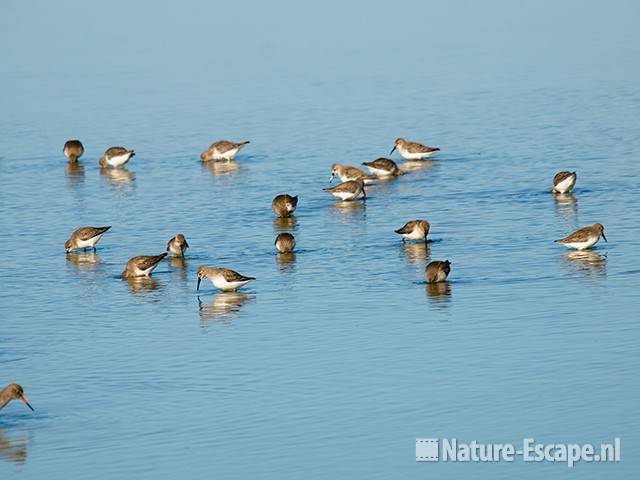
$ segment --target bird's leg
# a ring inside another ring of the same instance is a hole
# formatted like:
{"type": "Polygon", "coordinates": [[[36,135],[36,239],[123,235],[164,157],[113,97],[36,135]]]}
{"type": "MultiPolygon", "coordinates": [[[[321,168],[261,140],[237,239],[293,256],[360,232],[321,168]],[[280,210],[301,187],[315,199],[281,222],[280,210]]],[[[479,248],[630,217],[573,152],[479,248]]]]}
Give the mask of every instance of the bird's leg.
{"type": "Polygon", "coordinates": [[[96,251],[97,251],[95,246],[93,246],[93,252],[96,253],[96,251]]]}

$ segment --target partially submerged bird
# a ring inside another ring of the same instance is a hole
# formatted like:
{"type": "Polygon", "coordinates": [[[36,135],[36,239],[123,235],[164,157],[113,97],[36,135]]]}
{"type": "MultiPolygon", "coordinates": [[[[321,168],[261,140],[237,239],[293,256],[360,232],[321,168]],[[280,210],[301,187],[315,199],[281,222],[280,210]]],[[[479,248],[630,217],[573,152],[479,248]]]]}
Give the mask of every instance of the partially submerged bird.
{"type": "Polygon", "coordinates": [[[246,145],[250,143],[249,141],[240,142],[238,143],[225,140],[221,140],[211,144],[208,149],[203,152],[200,156],[202,162],[221,160],[229,161],[234,159],[237,153],[246,145]]]}
{"type": "Polygon", "coordinates": [[[330,188],[325,188],[322,190],[329,192],[335,197],[344,201],[349,200],[355,200],[358,196],[362,195],[363,198],[366,198],[366,193],[364,187],[364,183],[362,179],[357,179],[344,182],[330,188]]]}
{"type": "Polygon", "coordinates": [[[397,138],[395,141],[394,146],[390,153],[391,154],[397,149],[402,157],[408,160],[421,160],[429,157],[441,149],[440,148],[427,146],[416,142],[411,142],[401,138],[397,138]]]}
{"type": "Polygon", "coordinates": [[[364,172],[356,167],[336,163],[332,164],[331,175],[329,182],[331,183],[336,176],[343,182],[353,180],[362,179],[366,185],[368,183],[376,179],[369,176],[364,172]]]}
{"type": "Polygon", "coordinates": [[[84,148],[82,143],[78,140],[69,140],[64,143],[63,152],[66,157],[67,157],[69,162],[75,162],[82,156],[84,152],[84,148]]]}
{"type": "Polygon", "coordinates": [[[450,266],[451,264],[449,260],[443,261],[433,261],[428,264],[425,269],[425,279],[427,283],[433,283],[444,282],[447,278],[450,272],[450,266]]]}
{"type": "Polygon", "coordinates": [[[426,240],[429,232],[430,226],[429,222],[425,220],[411,220],[405,224],[401,229],[395,230],[395,233],[401,234],[403,238],[404,243],[406,239],[411,240],[426,240]]]}
{"type": "Polygon", "coordinates": [[[276,216],[283,218],[290,217],[296,209],[298,201],[298,196],[291,196],[287,194],[280,194],[273,198],[272,203],[272,209],[276,216]]]}
{"type": "Polygon", "coordinates": [[[147,277],[151,275],[152,271],[156,268],[160,261],[164,259],[168,254],[164,251],[162,254],[154,256],[137,256],[130,259],[127,263],[124,270],[121,274],[122,278],[147,277]]]}
{"type": "Polygon", "coordinates": [[[401,175],[401,172],[396,163],[392,160],[382,157],[377,159],[370,162],[363,162],[363,166],[364,165],[375,175],[382,178],[401,175]]]}
{"type": "Polygon", "coordinates": [[[199,290],[201,279],[208,278],[215,287],[223,291],[235,291],[250,281],[255,279],[255,277],[248,277],[240,274],[232,270],[224,268],[216,268],[204,266],[199,266],[197,270],[197,290],[199,290]]]}
{"type": "Polygon", "coordinates": [[[85,226],[77,229],[72,233],[70,238],[65,243],[65,251],[69,253],[76,249],[82,248],[85,252],[87,248],[92,248],[95,253],[96,249],[95,246],[101,238],[105,232],[111,228],[111,226],[105,226],[97,227],[85,226]]]}
{"type": "Polygon", "coordinates": [[[168,251],[174,256],[183,256],[187,248],[189,248],[189,244],[187,243],[186,239],[181,232],[174,237],[171,238],[167,244],[166,251],[168,251]]]}
{"type": "Polygon", "coordinates": [[[289,233],[280,233],[276,238],[274,244],[279,253],[291,253],[294,249],[296,244],[295,239],[293,235],[289,233]]]}
{"type": "Polygon", "coordinates": [[[99,164],[101,168],[106,168],[109,166],[115,168],[121,167],[127,163],[135,154],[134,150],[129,150],[123,147],[119,146],[115,146],[107,149],[103,155],[99,160],[99,164]]]}
{"type": "Polygon", "coordinates": [[[583,250],[589,248],[597,243],[601,236],[606,242],[607,240],[604,234],[604,225],[597,223],[590,226],[582,228],[561,239],[554,241],[568,248],[573,248],[579,250],[583,250]]]}
{"type": "Polygon", "coordinates": [[[19,384],[12,383],[3,388],[0,392],[0,410],[2,410],[10,401],[14,400],[18,400],[25,404],[30,410],[35,411],[24,395],[23,389],[19,384]]]}
{"type": "Polygon", "coordinates": [[[553,184],[552,193],[560,193],[562,194],[570,192],[573,188],[576,182],[577,176],[576,172],[561,171],[556,174],[553,179],[553,184]]]}

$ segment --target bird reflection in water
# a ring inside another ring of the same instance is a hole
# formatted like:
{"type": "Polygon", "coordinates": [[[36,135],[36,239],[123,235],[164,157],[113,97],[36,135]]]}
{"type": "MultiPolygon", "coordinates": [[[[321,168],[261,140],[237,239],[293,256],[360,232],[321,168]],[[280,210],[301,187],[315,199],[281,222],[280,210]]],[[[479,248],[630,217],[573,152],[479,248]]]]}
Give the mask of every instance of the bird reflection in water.
{"type": "Polygon", "coordinates": [[[70,186],[76,186],[84,182],[84,167],[82,163],[76,162],[70,162],[65,165],[65,175],[70,186]]]}
{"type": "Polygon", "coordinates": [[[592,276],[606,276],[606,256],[592,250],[586,250],[584,251],[571,251],[563,254],[564,260],[577,271],[592,276]]]}
{"type": "Polygon", "coordinates": [[[16,465],[22,465],[25,463],[28,452],[28,446],[31,438],[26,434],[13,438],[10,437],[0,428],[0,459],[16,465]]]}
{"type": "Polygon", "coordinates": [[[124,279],[127,282],[129,291],[131,294],[138,295],[142,295],[142,294],[157,290],[163,285],[152,277],[128,277],[124,279]]]}
{"type": "Polygon", "coordinates": [[[289,217],[275,217],[273,221],[273,227],[275,232],[278,233],[287,232],[296,229],[298,224],[297,220],[295,216],[289,217]]]}
{"type": "Polygon", "coordinates": [[[569,193],[563,194],[554,194],[554,198],[556,210],[556,213],[562,218],[566,220],[571,220],[576,216],[578,207],[576,198],[573,194],[569,193]]]}
{"type": "Polygon", "coordinates": [[[404,173],[425,169],[433,167],[434,163],[433,161],[427,160],[412,161],[408,160],[399,165],[399,170],[404,173]]]}
{"type": "Polygon", "coordinates": [[[125,168],[100,168],[100,175],[111,184],[115,187],[122,187],[126,186],[135,180],[135,174],[127,169],[125,168]]]}
{"type": "Polygon", "coordinates": [[[450,300],[451,296],[451,288],[449,282],[445,282],[431,283],[427,283],[425,289],[428,300],[435,304],[443,305],[447,305],[450,300]]]}
{"type": "Polygon", "coordinates": [[[430,252],[428,242],[424,242],[412,243],[406,242],[408,243],[401,243],[401,249],[403,254],[408,262],[412,264],[419,264],[424,263],[428,260],[430,256],[430,252]]]}
{"type": "Polygon", "coordinates": [[[240,164],[235,161],[210,161],[206,162],[202,162],[202,168],[208,170],[212,175],[216,176],[220,176],[229,175],[235,173],[240,168],[240,164]]]}
{"type": "Polygon", "coordinates": [[[79,270],[86,270],[88,271],[93,270],[101,263],[101,259],[96,253],[92,252],[77,252],[73,253],[67,253],[66,258],[67,262],[79,270]]]}
{"type": "Polygon", "coordinates": [[[186,270],[187,262],[184,256],[171,256],[168,263],[173,270],[172,274],[176,274],[182,283],[187,283],[187,274],[186,270]]]}
{"type": "Polygon", "coordinates": [[[285,271],[292,270],[295,264],[296,258],[296,254],[293,252],[289,252],[287,253],[277,253],[275,257],[276,257],[276,262],[279,267],[281,271],[285,271]]]}
{"type": "Polygon", "coordinates": [[[333,201],[329,207],[331,212],[342,219],[347,220],[358,218],[364,218],[366,211],[366,201],[333,201]]]}
{"type": "Polygon", "coordinates": [[[210,303],[206,305],[198,295],[199,313],[203,328],[210,322],[215,321],[230,324],[229,318],[237,315],[244,304],[252,300],[254,296],[249,294],[229,291],[230,292],[220,292],[214,295],[210,303]]]}

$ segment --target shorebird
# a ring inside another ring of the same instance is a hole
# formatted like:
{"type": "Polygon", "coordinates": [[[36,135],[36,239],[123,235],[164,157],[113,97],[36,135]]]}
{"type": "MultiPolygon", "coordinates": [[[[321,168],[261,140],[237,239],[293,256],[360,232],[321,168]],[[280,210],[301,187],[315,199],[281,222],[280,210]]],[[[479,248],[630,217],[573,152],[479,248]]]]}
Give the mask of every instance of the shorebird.
{"type": "Polygon", "coordinates": [[[206,162],[212,160],[227,160],[225,161],[233,160],[236,155],[245,145],[251,143],[248,141],[237,143],[225,140],[221,140],[211,144],[208,149],[203,152],[200,156],[202,162],[206,162]]]}
{"type": "Polygon", "coordinates": [[[552,193],[560,193],[562,194],[570,192],[573,188],[575,184],[577,177],[576,172],[563,171],[556,174],[553,178],[553,184],[552,193]]]}
{"type": "Polygon", "coordinates": [[[366,193],[364,187],[364,183],[362,179],[357,179],[344,182],[330,188],[324,188],[323,190],[332,194],[333,196],[342,200],[355,200],[358,196],[362,195],[363,198],[366,198],[366,193]]]}
{"type": "Polygon", "coordinates": [[[331,176],[329,182],[331,183],[336,176],[343,182],[353,180],[362,179],[365,184],[369,183],[375,179],[369,176],[364,172],[356,167],[334,163],[332,165],[331,176]]]}
{"type": "Polygon", "coordinates": [[[84,148],[82,143],[78,140],[69,140],[64,143],[63,151],[64,155],[68,158],[69,162],[75,162],[82,156],[84,152],[84,148]]]}
{"type": "Polygon", "coordinates": [[[99,164],[101,168],[107,168],[108,166],[116,168],[120,167],[126,164],[135,154],[134,150],[129,150],[125,148],[120,146],[111,147],[106,150],[104,154],[99,160],[99,164]]]}
{"type": "Polygon", "coordinates": [[[29,408],[34,411],[33,407],[30,404],[27,399],[24,395],[23,389],[19,384],[12,383],[3,388],[0,392],[0,410],[4,408],[10,401],[14,400],[18,400],[25,404],[29,408]]]}
{"type": "Polygon", "coordinates": [[[183,234],[179,233],[174,237],[171,238],[167,244],[166,251],[168,251],[174,256],[184,256],[186,249],[190,247],[183,234]]]}
{"type": "Polygon", "coordinates": [[[137,256],[130,259],[127,263],[124,270],[121,274],[122,278],[145,277],[149,277],[154,269],[156,268],[160,261],[166,257],[168,253],[164,252],[159,255],[153,256],[137,256]]]}
{"type": "Polygon", "coordinates": [[[65,243],[65,252],[69,253],[76,249],[83,248],[85,252],[88,248],[92,248],[95,253],[96,249],[95,246],[101,238],[105,232],[111,228],[111,226],[105,226],[97,227],[85,226],[77,229],[72,233],[70,238],[65,243]]]}
{"type": "Polygon", "coordinates": [[[582,228],[572,233],[566,237],[555,241],[555,243],[558,243],[568,248],[573,248],[579,250],[584,250],[589,248],[597,243],[601,235],[605,242],[608,240],[604,234],[604,225],[597,223],[590,226],[582,228]]]}
{"type": "Polygon", "coordinates": [[[441,149],[440,148],[427,146],[416,142],[410,142],[402,138],[397,138],[390,153],[391,154],[397,149],[402,157],[408,160],[420,160],[429,157],[441,149]]]}
{"type": "Polygon", "coordinates": [[[297,206],[298,200],[298,196],[291,196],[287,194],[280,194],[273,198],[272,203],[272,209],[277,217],[285,218],[291,216],[295,210],[297,206]]]}
{"type": "Polygon", "coordinates": [[[293,235],[289,233],[281,233],[277,236],[274,244],[279,253],[291,253],[294,249],[296,244],[295,239],[293,235]]]}
{"type": "Polygon", "coordinates": [[[223,291],[235,291],[250,281],[255,279],[255,277],[248,277],[240,274],[232,270],[224,268],[216,268],[203,266],[199,266],[197,270],[197,290],[199,290],[201,279],[208,278],[215,287],[223,291]]]}
{"type": "Polygon", "coordinates": [[[447,278],[450,272],[450,263],[449,259],[444,261],[433,261],[428,264],[425,269],[425,279],[427,283],[433,283],[444,282],[447,278]]]}
{"type": "Polygon", "coordinates": [[[370,162],[363,162],[363,166],[364,165],[375,175],[382,178],[386,177],[397,176],[401,174],[400,170],[395,162],[389,159],[385,158],[379,158],[375,160],[370,162]]]}
{"type": "Polygon", "coordinates": [[[427,236],[429,232],[430,226],[429,222],[425,220],[411,220],[405,224],[401,229],[395,230],[395,233],[401,234],[403,243],[407,240],[420,240],[424,239],[426,243],[427,236]]]}

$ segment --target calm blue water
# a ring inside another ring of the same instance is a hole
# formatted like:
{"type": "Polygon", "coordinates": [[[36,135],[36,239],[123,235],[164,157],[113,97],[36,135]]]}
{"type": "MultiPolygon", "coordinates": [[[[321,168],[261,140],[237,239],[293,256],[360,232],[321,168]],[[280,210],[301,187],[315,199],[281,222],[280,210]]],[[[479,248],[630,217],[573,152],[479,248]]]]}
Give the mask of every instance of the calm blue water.
{"type": "Polygon", "coordinates": [[[636,3],[541,2],[524,6],[509,2],[397,3],[385,5],[208,4],[132,5],[9,1],[0,16],[0,124],[0,239],[5,257],[0,266],[0,383],[21,382],[36,414],[15,401],[0,413],[0,478],[308,478],[631,478],[640,472],[639,362],[640,180],[640,59],[639,9],[636,3]],[[618,464],[485,464],[415,463],[415,437],[446,437],[502,443],[533,437],[544,442],[606,442],[621,437],[623,461],[618,464]],[[397,180],[370,188],[367,201],[341,206],[324,192],[333,161],[355,165],[387,154],[398,135],[442,147],[440,156],[397,180]],[[191,245],[185,262],[162,262],[149,282],[129,283],[117,278],[130,256],[160,254],[169,238],[182,231],[191,245]],[[196,269],[199,264],[229,267],[258,279],[236,294],[217,294],[209,284],[196,293],[196,269]],[[571,256],[551,241],[595,221],[605,224],[608,241],[584,256],[571,256]],[[200,165],[199,155],[214,139],[251,140],[234,169],[200,165]],[[63,243],[76,227],[112,224],[95,254],[65,256],[63,243]],[[402,244],[393,231],[411,218],[427,218],[432,226],[430,247],[402,244]],[[136,149],[137,155],[122,171],[99,172],[97,158],[112,144],[136,149]],[[294,223],[283,226],[272,218],[270,199],[283,191],[301,196],[294,223]],[[427,289],[421,280],[425,264],[431,259],[452,260],[451,280],[441,289],[427,289]],[[560,202],[548,193],[554,172],[577,169],[578,182],[573,196],[560,202]],[[293,232],[299,244],[294,259],[284,259],[274,254],[273,239],[282,229],[293,232]],[[60,150],[67,138],[80,138],[87,149],[78,169],[69,169],[60,150]]]}

